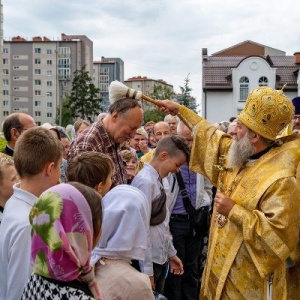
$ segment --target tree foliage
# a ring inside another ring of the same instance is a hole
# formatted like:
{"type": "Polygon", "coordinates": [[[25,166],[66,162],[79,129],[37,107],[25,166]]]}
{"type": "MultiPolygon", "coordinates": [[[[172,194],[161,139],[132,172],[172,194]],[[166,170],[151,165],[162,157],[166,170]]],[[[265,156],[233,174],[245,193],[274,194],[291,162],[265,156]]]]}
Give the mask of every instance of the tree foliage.
{"type": "Polygon", "coordinates": [[[71,116],[70,111],[68,105],[69,101],[69,97],[67,97],[62,100],[62,124],[60,124],[60,110],[60,106],[57,107],[56,120],[56,124],[59,124],[64,127],[65,127],[69,124],[73,124],[74,122],[74,118],[71,116]]]}
{"type": "Polygon", "coordinates": [[[152,93],[149,94],[149,98],[150,97],[153,99],[162,100],[169,99],[173,99],[176,95],[173,90],[172,91],[169,87],[161,85],[156,85],[155,83],[152,93]]]}
{"type": "Polygon", "coordinates": [[[153,108],[155,109],[151,109],[144,111],[144,123],[146,123],[150,121],[154,121],[155,123],[163,120],[165,116],[165,114],[161,111],[157,109],[153,108]]]}
{"type": "MultiPolygon", "coordinates": [[[[156,108],[153,104],[149,104],[145,102],[142,104],[144,111],[144,123],[149,122],[147,121],[152,121],[156,122],[163,121],[165,114],[156,108]]],[[[173,91],[173,90],[168,87],[163,85],[155,84],[153,90],[149,95],[152,99],[159,100],[169,99],[173,99],[176,95],[173,91]]]]}
{"type": "Polygon", "coordinates": [[[182,93],[177,96],[177,101],[178,103],[187,107],[196,112],[197,111],[197,107],[196,103],[195,98],[191,96],[191,92],[192,90],[189,85],[190,80],[189,77],[189,73],[186,78],[184,80],[184,84],[183,86],[179,86],[182,93]]]}
{"type": "Polygon", "coordinates": [[[86,65],[80,70],[76,70],[74,73],[74,78],[72,84],[72,89],[71,93],[66,102],[65,106],[69,109],[71,117],[75,119],[78,117],[88,120],[92,122],[97,115],[102,111],[102,106],[101,104],[102,100],[100,96],[99,90],[93,83],[88,71],[86,71],[86,65]]]}

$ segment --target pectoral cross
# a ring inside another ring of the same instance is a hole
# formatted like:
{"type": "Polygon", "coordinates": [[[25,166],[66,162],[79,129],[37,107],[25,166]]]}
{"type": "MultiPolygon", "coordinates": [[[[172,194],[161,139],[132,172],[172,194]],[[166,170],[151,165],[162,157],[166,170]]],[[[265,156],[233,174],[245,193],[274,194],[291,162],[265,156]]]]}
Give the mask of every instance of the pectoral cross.
{"type": "MultiPolygon", "coordinates": [[[[221,155],[219,158],[219,164],[214,166],[218,171],[219,169],[218,184],[218,189],[222,192],[226,192],[225,187],[223,183],[224,177],[225,172],[232,172],[232,168],[229,168],[225,167],[226,160],[226,156],[225,155],[221,155]]],[[[219,213],[217,213],[216,216],[216,222],[219,228],[220,226],[220,228],[224,227],[227,221],[227,218],[223,215],[219,213]]]]}
{"type": "Polygon", "coordinates": [[[229,168],[225,167],[226,160],[226,156],[225,155],[221,155],[219,158],[219,164],[214,166],[214,167],[221,172],[219,172],[218,183],[218,187],[221,192],[225,192],[225,188],[223,182],[225,172],[232,172],[232,168],[229,168]]]}

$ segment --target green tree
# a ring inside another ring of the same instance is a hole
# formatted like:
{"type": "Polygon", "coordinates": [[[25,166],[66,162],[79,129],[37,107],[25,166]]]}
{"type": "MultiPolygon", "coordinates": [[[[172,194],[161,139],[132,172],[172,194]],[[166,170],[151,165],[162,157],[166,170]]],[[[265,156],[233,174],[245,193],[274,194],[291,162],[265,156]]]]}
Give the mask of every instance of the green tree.
{"type": "Polygon", "coordinates": [[[169,99],[173,99],[176,95],[173,90],[172,91],[169,87],[161,85],[156,85],[155,83],[153,90],[149,95],[152,99],[158,99],[162,100],[169,99]]]}
{"type": "Polygon", "coordinates": [[[195,98],[191,96],[191,92],[192,90],[189,85],[190,80],[189,77],[189,73],[186,78],[184,80],[184,86],[179,86],[182,93],[177,96],[177,101],[178,103],[187,107],[196,112],[197,112],[197,107],[196,103],[195,98]]]}
{"type": "MultiPolygon", "coordinates": [[[[144,123],[151,121],[158,122],[163,120],[165,116],[165,114],[156,108],[154,105],[144,101],[142,104],[144,111],[144,123]]],[[[173,91],[173,90],[168,87],[163,85],[155,84],[153,90],[149,95],[149,97],[156,100],[173,99],[176,95],[173,91]]]]}
{"type": "Polygon", "coordinates": [[[86,65],[80,70],[76,70],[74,73],[74,78],[72,84],[72,90],[67,102],[65,106],[69,109],[71,117],[75,119],[78,117],[89,120],[91,123],[94,119],[102,110],[102,104],[101,106],[102,99],[100,96],[99,89],[95,87],[90,76],[88,71],[86,71],[86,65]]]}
{"type": "Polygon", "coordinates": [[[145,111],[144,112],[144,123],[147,123],[149,121],[154,121],[155,123],[163,120],[165,116],[165,114],[161,111],[157,109],[149,109],[145,111]]]}
{"type": "MultiPolygon", "coordinates": [[[[65,127],[70,124],[73,124],[74,122],[74,118],[71,116],[70,111],[68,105],[69,101],[69,97],[67,97],[62,100],[62,122],[61,126],[65,127]]],[[[57,107],[56,118],[56,124],[59,124],[60,122],[60,106],[57,107]]]]}

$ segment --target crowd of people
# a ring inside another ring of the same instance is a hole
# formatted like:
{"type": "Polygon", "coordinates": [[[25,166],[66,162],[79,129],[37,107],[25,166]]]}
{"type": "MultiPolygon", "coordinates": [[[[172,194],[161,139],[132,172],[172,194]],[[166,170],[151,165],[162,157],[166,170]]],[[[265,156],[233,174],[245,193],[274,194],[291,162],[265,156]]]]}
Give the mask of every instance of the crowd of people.
{"type": "Polygon", "coordinates": [[[93,124],[81,119],[75,122],[70,136],[62,127],[46,123],[37,127],[34,119],[26,113],[13,113],[4,120],[3,131],[7,144],[0,159],[0,300],[31,299],[146,299],[192,300],[201,299],[269,299],[298,299],[300,292],[300,183],[300,96],[290,100],[280,91],[267,87],[259,87],[250,92],[245,107],[238,116],[212,124],[186,107],[170,100],[156,100],[156,106],[167,115],[162,121],[143,123],[142,105],[135,99],[123,98],[112,103],[107,113],[100,114],[93,124]]]}

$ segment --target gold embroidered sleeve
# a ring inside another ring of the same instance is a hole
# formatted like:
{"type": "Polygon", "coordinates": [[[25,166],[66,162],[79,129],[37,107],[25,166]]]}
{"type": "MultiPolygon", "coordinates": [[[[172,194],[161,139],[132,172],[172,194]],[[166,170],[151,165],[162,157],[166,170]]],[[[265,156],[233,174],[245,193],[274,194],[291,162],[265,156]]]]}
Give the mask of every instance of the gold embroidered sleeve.
{"type": "Polygon", "coordinates": [[[232,222],[241,230],[246,247],[257,269],[262,277],[266,276],[275,270],[278,265],[288,257],[295,248],[299,237],[299,218],[300,204],[299,197],[295,200],[291,199],[291,195],[299,194],[295,177],[290,177],[281,179],[274,183],[265,193],[258,205],[257,209],[249,210],[237,204],[232,208],[228,217],[231,222],[232,222]]]}

